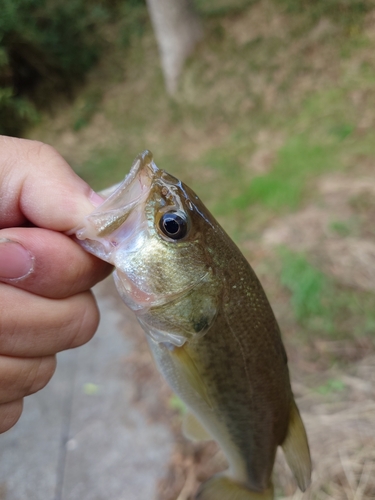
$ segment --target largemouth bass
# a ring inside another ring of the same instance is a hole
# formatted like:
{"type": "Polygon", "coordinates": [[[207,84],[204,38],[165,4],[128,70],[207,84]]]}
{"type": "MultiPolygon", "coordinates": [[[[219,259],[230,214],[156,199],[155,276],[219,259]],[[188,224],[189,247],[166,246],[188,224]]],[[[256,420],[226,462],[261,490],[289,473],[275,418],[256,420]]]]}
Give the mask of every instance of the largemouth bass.
{"type": "Polygon", "coordinates": [[[300,489],[304,491],[310,483],[311,461],[305,430],[291,390],[286,355],[277,322],[261,285],[250,265],[194,192],[176,178],[157,168],[150,152],[146,151],[137,157],[127,177],[114,191],[84,222],[75,235],[88,251],[115,266],[114,279],[122,299],[133,310],[146,333],[151,350],[160,370],[172,388],[190,409],[183,424],[186,435],[198,439],[213,439],[218,442],[227,458],[229,467],[222,475],[215,476],[202,485],[196,498],[200,500],[268,500],[274,498],[271,478],[277,447],[281,446],[300,489]]]}

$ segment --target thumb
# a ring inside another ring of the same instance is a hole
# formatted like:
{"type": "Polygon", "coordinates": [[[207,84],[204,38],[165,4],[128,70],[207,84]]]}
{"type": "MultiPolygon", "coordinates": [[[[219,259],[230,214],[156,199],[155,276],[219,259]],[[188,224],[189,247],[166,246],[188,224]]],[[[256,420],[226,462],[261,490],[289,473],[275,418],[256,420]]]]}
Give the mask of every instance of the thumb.
{"type": "Polygon", "coordinates": [[[79,177],[53,148],[40,142],[0,136],[0,227],[12,227],[21,225],[28,221],[39,227],[60,231],[70,231],[81,222],[83,218],[102,202],[101,198],[93,192],[89,185],[79,177]]]}

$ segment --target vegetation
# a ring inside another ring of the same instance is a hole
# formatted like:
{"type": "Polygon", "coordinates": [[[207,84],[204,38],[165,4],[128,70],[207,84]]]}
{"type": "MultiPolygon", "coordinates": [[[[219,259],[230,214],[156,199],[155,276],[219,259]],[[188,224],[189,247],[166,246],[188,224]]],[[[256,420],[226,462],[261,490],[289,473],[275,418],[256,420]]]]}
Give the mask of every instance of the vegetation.
{"type": "MultiPolygon", "coordinates": [[[[39,109],[53,108],[52,103],[59,94],[71,98],[78,84],[82,82],[87,73],[97,61],[108,40],[106,32],[117,17],[132,10],[131,25],[137,30],[137,15],[141,2],[134,0],[123,2],[116,0],[109,2],[102,0],[71,0],[67,2],[59,0],[2,0],[0,22],[0,113],[2,118],[0,124],[0,133],[16,134],[21,132],[26,126],[36,122],[40,114],[39,109]]],[[[127,38],[120,29],[119,40],[124,44],[127,38]]]]}

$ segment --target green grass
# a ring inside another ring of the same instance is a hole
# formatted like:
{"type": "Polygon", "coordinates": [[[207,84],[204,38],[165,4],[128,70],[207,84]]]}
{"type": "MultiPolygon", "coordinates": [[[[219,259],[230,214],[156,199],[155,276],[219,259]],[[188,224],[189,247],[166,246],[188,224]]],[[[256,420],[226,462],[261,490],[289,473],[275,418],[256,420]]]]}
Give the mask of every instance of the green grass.
{"type": "Polygon", "coordinates": [[[328,396],[332,394],[333,393],[343,392],[344,391],[346,387],[343,381],[339,379],[335,379],[331,378],[333,379],[328,379],[325,383],[317,387],[316,390],[319,394],[328,396]]]}
{"type": "Polygon", "coordinates": [[[293,252],[284,248],[280,249],[281,267],[280,279],[281,283],[290,293],[290,303],[296,322],[301,325],[305,338],[312,337],[325,337],[331,339],[352,339],[369,337],[375,339],[374,333],[375,329],[375,296],[370,292],[359,291],[341,286],[311,263],[306,255],[293,252]]]}
{"type": "Polygon", "coordinates": [[[257,176],[251,181],[249,186],[232,204],[237,208],[244,209],[251,204],[259,203],[275,211],[285,207],[292,209],[298,208],[306,193],[304,191],[310,178],[326,171],[333,167],[335,162],[335,147],[316,144],[310,144],[307,136],[292,137],[279,151],[275,164],[270,172],[262,176],[257,176]]]}
{"type": "Polygon", "coordinates": [[[315,267],[310,264],[304,255],[295,253],[284,249],[280,251],[282,263],[281,280],[281,284],[287,288],[291,294],[290,300],[296,319],[301,322],[308,322],[312,319],[318,317],[324,318],[325,322],[331,322],[333,312],[327,303],[332,295],[332,286],[327,277],[315,267]]]}
{"type": "Polygon", "coordinates": [[[350,235],[352,231],[351,224],[345,221],[332,221],[330,224],[330,228],[333,232],[342,237],[345,237],[350,235]]]}

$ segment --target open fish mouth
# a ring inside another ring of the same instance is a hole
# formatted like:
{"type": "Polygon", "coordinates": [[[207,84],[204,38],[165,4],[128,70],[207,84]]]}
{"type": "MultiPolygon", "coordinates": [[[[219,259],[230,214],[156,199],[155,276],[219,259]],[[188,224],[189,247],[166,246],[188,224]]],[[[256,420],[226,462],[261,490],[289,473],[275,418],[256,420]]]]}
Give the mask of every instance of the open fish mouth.
{"type": "Polygon", "coordinates": [[[135,233],[139,233],[146,224],[142,208],[148,197],[155,176],[159,170],[153,160],[153,156],[150,151],[146,150],[135,158],[130,171],[123,181],[113,189],[109,188],[110,195],[97,209],[85,218],[84,225],[74,230],[75,236],[86,250],[109,263],[116,264],[113,260],[113,252],[121,242],[123,246],[135,233]]]}

